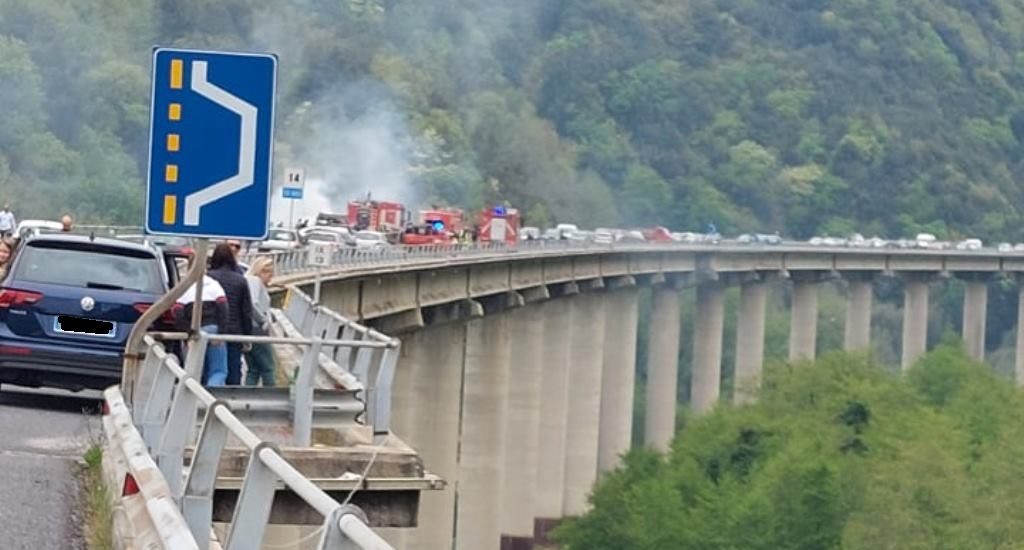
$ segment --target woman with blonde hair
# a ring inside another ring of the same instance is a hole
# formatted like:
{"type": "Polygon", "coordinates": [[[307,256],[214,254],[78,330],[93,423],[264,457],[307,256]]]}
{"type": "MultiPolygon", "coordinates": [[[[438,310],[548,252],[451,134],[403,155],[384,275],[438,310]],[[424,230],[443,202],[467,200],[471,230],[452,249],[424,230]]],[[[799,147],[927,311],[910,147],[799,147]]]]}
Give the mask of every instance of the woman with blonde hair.
{"type": "MultiPolygon", "coordinates": [[[[268,335],[270,328],[270,297],[267,288],[274,274],[274,267],[272,259],[267,256],[260,256],[253,262],[245,276],[248,283],[252,302],[252,322],[254,335],[268,335]]],[[[261,384],[267,388],[275,385],[276,360],[272,345],[265,343],[255,343],[248,350],[245,355],[248,368],[245,381],[246,385],[255,386],[261,384]]]]}
{"type": "Polygon", "coordinates": [[[15,241],[8,237],[0,238],[0,278],[6,276],[15,251],[15,241]]]}

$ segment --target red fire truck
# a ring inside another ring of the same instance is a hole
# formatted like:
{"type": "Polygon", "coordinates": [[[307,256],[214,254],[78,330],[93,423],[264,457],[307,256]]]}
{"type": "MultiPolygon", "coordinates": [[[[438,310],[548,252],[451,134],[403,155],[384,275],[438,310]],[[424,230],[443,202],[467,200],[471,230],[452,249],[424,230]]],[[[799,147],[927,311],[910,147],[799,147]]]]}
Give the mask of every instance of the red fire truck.
{"type": "Polygon", "coordinates": [[[408,212],[402,203],[371,200],[369,196],[363,201],[352,201],[348,202],[347,217],[349,225],[356,230],[370,230],[391,233],[401,231],[408,220],[408,212]]]}
{"type": "Polygon", "coordinates": [[[482,209],[477,218],[478,242],[503,242],[513,245],[517,243],[520,225],[520,215],[517,209],[498,206],[482,209]]]}

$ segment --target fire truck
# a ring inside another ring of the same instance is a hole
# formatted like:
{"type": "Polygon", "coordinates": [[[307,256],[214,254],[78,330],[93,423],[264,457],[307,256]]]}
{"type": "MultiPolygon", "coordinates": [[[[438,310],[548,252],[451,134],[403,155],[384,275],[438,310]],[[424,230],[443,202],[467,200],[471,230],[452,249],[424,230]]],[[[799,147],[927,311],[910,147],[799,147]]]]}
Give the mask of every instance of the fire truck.
{"type": "Polygon", "coordinates": [[[395,233],[402,230],[408,220],[408,212],[402,203],[372,200],[369,196],[363,201],[349,201],[347,211],[347,219],[350,226],[356,230],[369,230],[387,233],[395,233]]]}
{"type": "Polygon", "coordinates": [[[463,220],[464,215],[463,210],[456,208],[441,208],[433,207],[432,209],[419,211],[419,221],[420,225],[429,225],[439,232],[447,232],[453,235],[458,235],[464,229],[463,220]]]}
{"type": "Polygon", "coordinates": [[[503,242],[514,245],[518,242],[518,236],[520,225],[520,215],[518,210],[499,205],[481,210],[477,217],[477,237],[479,242],[503,242]]]}

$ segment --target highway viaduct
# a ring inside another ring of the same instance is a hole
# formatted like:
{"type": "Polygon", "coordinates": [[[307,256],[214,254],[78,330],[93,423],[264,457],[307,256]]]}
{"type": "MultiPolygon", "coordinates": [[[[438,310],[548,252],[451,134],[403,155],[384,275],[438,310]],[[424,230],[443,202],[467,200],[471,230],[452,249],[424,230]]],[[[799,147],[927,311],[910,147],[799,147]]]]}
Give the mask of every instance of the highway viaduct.
{"type": "MultiPolygon", "coordinates": [[[[419,451],[427,468],[449,481],[450,490],[423,495],[418,528],[389,534],[396,548],[425,549],[452,548],[470,550],[533,548],[560,519],[585,513],[589,490],[602,473],[613,469],[631,444],[637,338],[648,337],[648,353],[644,442],[657,449],[667,449],[675,431],[678,365],[680,343],[680,294],[685,287],[696,289],[696,322],[693,335],[690,407],[698,414],[711,410],[720,399],[725,289],[740,287],[735,360],[735,402],[754,398],[763,363],[766,303],[771,285],[778,279],[792,281],[789,356],[793,361],[815,357],[819,286],[840,278],[848,286],[844,349],[861,351],[870,345],[873,281],[880,276],[903,280],[902,368],[907,369],[926,351],[929,283],[946,276],[964,279],[963,334],[966,349],[973,358],[983,359],[988,279],[1000,275],[1016,277],[1024,272],[1024,255],[977,251],[896,250],[786,246],[718,246],[644,245],[605,247],[552,245],[470,254],[444,249],[410,258],[399,255],[355,261],[324,274],[321,302],[331,309],[402,338],[403,346],[394,382],[393,431],[419,451]],[[638,295],[648,287],[653,294],[648,335],[638,335],[638,295]]],[[[1018,322],[1016,379],[1024,373],[1024,322],[1018,322]]],[[[309,271],[279,276],[280,283],[296,283],[310,291],[309,271]]]]}

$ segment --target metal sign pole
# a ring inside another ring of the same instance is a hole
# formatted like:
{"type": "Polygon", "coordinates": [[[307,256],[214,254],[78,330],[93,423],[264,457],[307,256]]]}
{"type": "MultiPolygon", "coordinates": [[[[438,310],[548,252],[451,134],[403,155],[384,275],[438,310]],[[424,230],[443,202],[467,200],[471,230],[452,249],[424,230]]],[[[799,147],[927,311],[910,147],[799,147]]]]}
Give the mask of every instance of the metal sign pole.
{"type": "Polygon", "coordinates": [[[318,265],[315,270],[314,293],[313,300],[315,304],[319,305],[320,303],[321,292],[322,274],[322,268],[318,265]]]}
{"type": "Polygon", "coordinates": [[[190,336],[190,340],[198,340],[198,336],[201,329],[202,313],[202,302],[204,281],[207,268],[207,260],[205,251],[208,249],[208,239],[203,238],[198,240],[197,244],[195,261],[199,264],[196,268],[199,274],[197,278],[195,292],[195,299],[193,307],[190,326],[192,335],[190,336]],[[200,258],[199,251],[204,252],[200,258]]]}
{"type": "Polygon", "coordinates": [[[293,219],[295,199],[289,197],[289,221],[288,228],[293,230],[294,226],[294,219],[293,219]]]}

